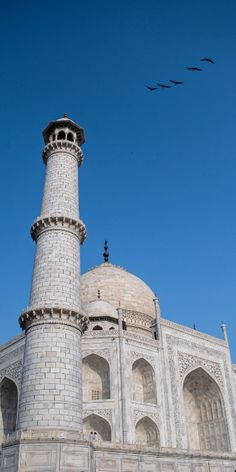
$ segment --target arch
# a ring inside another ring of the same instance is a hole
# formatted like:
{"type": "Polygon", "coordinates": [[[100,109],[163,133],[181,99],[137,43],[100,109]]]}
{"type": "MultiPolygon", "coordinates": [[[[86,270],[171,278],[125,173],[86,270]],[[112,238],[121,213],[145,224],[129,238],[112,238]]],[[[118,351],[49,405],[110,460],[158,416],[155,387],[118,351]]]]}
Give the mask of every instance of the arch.
{"type": "Polygon", "coordinates": [[[83,423],[83,427],[84,435],[88,438],[90,437],[90,433],[92,432],[96,432],[97,434],[97,438],[101,440],[102,441],[111,441],[111,428],[109,423],[103,418],[98,415],[94,414],[90,415],[84,419],[83,423]]]}
{"type": "Polygon", "coordinates": [[[83,400],[88,401],[105,400],[110,398],[110,368],[108,362],[103,358],[95,354],[91,354],[83,359],[83,400]]]}
{"type": "Polygon", "coordinates": [[[92,330],[103,330],[103,329],[100,325],[96,325],[95,328],[94,326],[92,330]]]}
{"type": "Polygon", "coordinates": [[[139,402],[157,404],[156,391],[156,386],[154,369],[152,367],[145,359],[141,358],[136,360],[133,364],[132,369],[133,398],[133,400],[139,402]]]}
{"type": "Polygon", "coordinates": [[[183,393],[185,413],[186,422],[188,437],[188,445],[191,450],[230,451],[230,447],[227,424],[224,405],[222,394],[218,385],[212,378],[203,368],[200,367],[188,373],[184,380],[183,389],[183,393]]]}
{"type": "Polygon", "coordinates": [[[65,132],[64,131],[60,131],[57,136],[57,139],[60,140],[65,140],[65,132]]]}
{"type": "Polygon", "coordinates": [[[74,137],[72,133],[70,131],[67,135],[67,140],[73,142],[74,142],[74,137]]]}
{"type": "Polygon", "coordinates": [[[15,431],[16,427],[16,423],[18,404],[18,390],[15,382],[7,377],[4,377],[0,384],[0,443],[2,443],[6,435],[11,433],[15,431]]]}
{"type": "Polygon", "coordinates": [[[153,420],[152,420],[148,417],[146,416],[142,418],[136,423],[135,432],[135,442],[138,444],[144,444],[151,445],[159,447],[160,445],[160,438],[159,431],[156,425],[153,420]]]}

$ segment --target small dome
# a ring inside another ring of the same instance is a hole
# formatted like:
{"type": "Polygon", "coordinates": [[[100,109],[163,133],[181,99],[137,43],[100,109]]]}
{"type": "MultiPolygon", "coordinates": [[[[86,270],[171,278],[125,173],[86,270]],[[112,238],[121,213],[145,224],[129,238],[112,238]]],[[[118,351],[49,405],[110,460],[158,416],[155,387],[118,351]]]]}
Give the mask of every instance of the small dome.
{"type": "Polygon", "coordinates": [[[85,309],[89,317],[109,316],[110,317],[114,318],[118,318],[118,315],[116,309],[109,303],[101,299],[97,299],[93,301],[89,303],[88,303],[85,309]]]}
{"type": "Polygon", "coordinates": [[[83,306],[87,306],[91,302],[96,299],[98,291],[99,289],[101,293],[101,297],[111,304],[116,309],[119,305],[124,309],[133,311],[149,315],[154,318],[155,314],[153,300],[155,296],[151,289],[140,279],[134,275],[129,273],[124,269],[107,262],[100,265],[93,268],[81,276],[81,299],[83,306]]]}

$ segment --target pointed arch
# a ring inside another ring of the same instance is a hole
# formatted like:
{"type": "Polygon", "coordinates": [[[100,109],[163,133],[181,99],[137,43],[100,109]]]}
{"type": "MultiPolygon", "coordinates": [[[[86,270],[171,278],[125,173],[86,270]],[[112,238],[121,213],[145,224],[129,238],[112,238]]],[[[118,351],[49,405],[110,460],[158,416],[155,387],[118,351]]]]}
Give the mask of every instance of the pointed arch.
{"type": "Polygon", "coordinates": [[[135,361],[132,366],[132,374],[133,396],[133,400],[139,402],[157,404],[156,390],[155,373],[153,368],[144,358],[140,358],[135,361]]]}
{"type": "Polygon", "coordinates": [[[107,420],[106,420],[100,416],[95,414],[92,414],[88,416],[83,420],[83,428],[84,434],[87,440],[90,436],[91,431],[92,433],[96,432],[97,439],[101,440],[102,441],[111,441],[111,429],[110,425],[107,420]]]}
{"type": "Polygon", "coordinates": [[[193,370],[186,375],[183,385],[183,395],[187,430],[188,434],[188,444],[190,449],[195,450],[229,451],[230,447],[227,422],[223,398],[220,388],[213,378],[201,367],[193,370]]]}
{"type": "Polygon", "coordinates": [[[159,447],[160,445],[160,438],[159,431],[156,424],[147,416],[146,416],[142,418],[136,423],[135,432],[135,442],[138,444],[145,444],[154,446],[159,447]]]}
{"type": "Polygon", "coordinates": [[[16,427],[16,423],[18,406],[18,391],[17,386],[14,381],[7,377],[4,377],[0,384],[0,443],[2,443],[6,435],[11,433],[15,431],[16,427]]]}
{"type": "Polygon", "coordinates": [[[106,359],[95,354],[90,354],[83,359],[83,400],[88,401],[105,400],[110,398],[110,367],[106,359]]]}

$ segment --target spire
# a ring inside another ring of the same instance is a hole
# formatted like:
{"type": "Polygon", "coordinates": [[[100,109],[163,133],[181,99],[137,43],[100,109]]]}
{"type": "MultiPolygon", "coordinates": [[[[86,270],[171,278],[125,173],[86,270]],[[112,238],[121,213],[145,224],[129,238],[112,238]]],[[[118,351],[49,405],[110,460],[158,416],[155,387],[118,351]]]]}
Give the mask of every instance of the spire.
{"type": "Polygon", "coordinates": [[[108,247],[108,243],[105,239],[104,246],[104,251],[103,255],[104,259],[104,262],[109,262],[109,256],[108,247]]]}

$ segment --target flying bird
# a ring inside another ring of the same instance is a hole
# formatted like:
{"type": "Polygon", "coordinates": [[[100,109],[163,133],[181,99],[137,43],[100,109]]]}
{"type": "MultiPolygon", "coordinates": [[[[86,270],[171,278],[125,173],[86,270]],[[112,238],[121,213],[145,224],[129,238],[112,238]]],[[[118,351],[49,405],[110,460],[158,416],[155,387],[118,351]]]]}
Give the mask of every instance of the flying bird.
{"type": "Polygon", "coordinates": [[[146,86],[151,92],[158,89],[157,88],[157,87],[146,86]]]}
{"type": "Polygon", "coordinates": [[[212,59],[208,58],[202,58],[201,61],[210,62],[208,63],[215,64],[215,63],[212,59]]]}
{"type": "Polygon", "coordinates": [[[176,85],[182,84],[185,82],[173,80],[170,80],[170,82],[176,85]]]}
{"type": "Polygon", "coordinates": [[[171,88],[171,86],[163,84],[158,83],[157,85],[162,88],[171,88]]]}
{"type": "Polygon", "coordinates": [[[203,70],[197,67],[189,67],[186,69],[193,71],[201,71],[203,70]]]}

